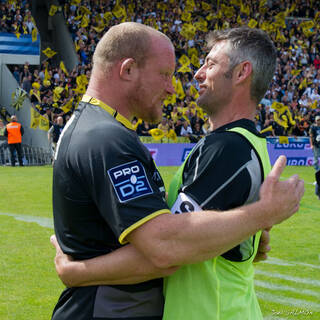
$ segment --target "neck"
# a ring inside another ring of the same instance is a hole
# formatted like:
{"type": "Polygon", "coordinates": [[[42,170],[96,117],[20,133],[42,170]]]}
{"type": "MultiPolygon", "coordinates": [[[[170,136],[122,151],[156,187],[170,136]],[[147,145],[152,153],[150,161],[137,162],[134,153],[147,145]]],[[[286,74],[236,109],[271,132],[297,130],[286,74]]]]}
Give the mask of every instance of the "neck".
{"type": "Polygon", "coordinates": [[[210,116],[211,129],[214,130],[229,123],[242,119],[248,119],[253,121],[256,113],[256,105],[253,101],[249,100],[241,100],[233,99],[233,101],[229,104],[210,116]]]}
{"type": "Polygon", "coordinates": [[[128,103],[127,102],[125,96],[119,89],[120,87],[117,81],[111,78],[107,78],[97,72],[91,78],[88,87],[85,94],[100,100],[109,106],[114,109],[120,114],[131,121],[133,117],[129,111],[128,103]]]}

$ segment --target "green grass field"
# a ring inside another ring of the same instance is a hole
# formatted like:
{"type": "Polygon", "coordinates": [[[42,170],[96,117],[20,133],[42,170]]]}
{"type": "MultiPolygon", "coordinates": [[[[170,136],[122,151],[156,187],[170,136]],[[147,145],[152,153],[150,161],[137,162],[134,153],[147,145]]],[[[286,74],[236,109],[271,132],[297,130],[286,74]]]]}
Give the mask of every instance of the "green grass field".
{"type": "MultiPolygon", "coordinates": [[[[53,233],[52,222],[51,187],[52,167],[0,167],[0,224],[1,228],[0,247],[0,320],[46,320],[50,318],[52,310],[63,288],[56,275],[53,264],[54,251],[49,242],[49,237],[53,233]]],[[[282,224],[274,227],[271,232],[271,240],[272,251],[267,262],[256,264],[256,289],[265,319],[308,319],[320,320],[320,242],[319,238],[320,220],[320,202],[314,194],[314,172],[312,167],[287,167],[282,177],[288,177],[297,172],[306,182],[306,191],[302,201],[300,210],[294,217],[282,224]]],[[[160,169],[167,187],[171,176],[175,171],[176,167],[162,167],[160,169]]]]}

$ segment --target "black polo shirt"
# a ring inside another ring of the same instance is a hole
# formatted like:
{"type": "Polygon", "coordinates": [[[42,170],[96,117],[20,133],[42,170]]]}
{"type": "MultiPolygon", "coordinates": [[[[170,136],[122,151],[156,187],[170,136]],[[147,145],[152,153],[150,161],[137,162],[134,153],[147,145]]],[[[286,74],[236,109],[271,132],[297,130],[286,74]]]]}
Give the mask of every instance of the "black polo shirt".
{"type": "MultiPolygon", "coordinates": [[[[55,232],[62,250],[76,259],[86,259],[109,253],[126,243],[126,235],[144,223],[160,214],[169,212],[165,199],[165,188],[160,175],[149,152],[140,141],[137,135],[132,129],[130,122],[104,103],[88,96],[84,96],[83,100],[66,125],[58,143],[53,172],[53,205],[55,232]]],[[[97,286],[67,289],[61,296],[54,312],[53,319],[132,319],[161,319],[163,303],[161,278],[135,285],[117,286],[97,286]]]]}
{"type": "MultiPolygon", "coordinates": [[[[237,127],[243,128],[260,137],[262,137],[260,133],[256,130],[254,122],[246,119],[242,119],[223,126],[215,130],[202,139],[194,148],[186,162],[183,172],[182,181],[182,185],[179,191],[190,199],[186,202],[181,198],[180,208],[173,207],[172,211],[177,213],[186,211],[209,210],[219,210],[224,211],[257,201],[259,198],[259,192],[261,184],[264,178],[264,173],[261,160],[253,145],[241,134],[227,130],[237,127]]],[[[248,240],[222,255],[225,258],[234,261],[243,261],[249,259],[253,252],[253,245],[252,240],[248,240]]],[[[180,205],[178,201],[176,205],[180,205]]]]}

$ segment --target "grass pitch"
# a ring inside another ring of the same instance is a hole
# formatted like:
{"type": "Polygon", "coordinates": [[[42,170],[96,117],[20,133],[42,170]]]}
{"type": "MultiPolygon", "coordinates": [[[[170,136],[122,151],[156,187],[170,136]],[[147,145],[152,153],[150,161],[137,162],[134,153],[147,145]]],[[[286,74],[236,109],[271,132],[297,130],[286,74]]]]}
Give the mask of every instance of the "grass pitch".
{"type": "MultiPolygon", "coordinates": [[[[54,306],[63,288],[56,275],[53,264],[54,251],[49,242],[49,237],[53,233],[52,224],[51,186],[52,174],[52,167],[1,167],[0,172],[0,223],[1,227],[0,248],[0,320],[29,320],[33,319],[42,320],[49,319],[54,306]]],[[[314,194],[314,170],[310,167],[287,167],[283,175],[285,178],[297,172],[306,182],[306,191],[299,212],[293,217],[280,225],[275,226],[271,232],[271,241],[272,251],[269,259],[265,262],[256,264],[256,289],[265,319],[270,320],[297,319],[320,320],[320,243],[319,239],[320,217],[320,202],[314,194]]],[[[171,177],[176,171],[177,167],[159,167],[167,187],[171,177]]]]}

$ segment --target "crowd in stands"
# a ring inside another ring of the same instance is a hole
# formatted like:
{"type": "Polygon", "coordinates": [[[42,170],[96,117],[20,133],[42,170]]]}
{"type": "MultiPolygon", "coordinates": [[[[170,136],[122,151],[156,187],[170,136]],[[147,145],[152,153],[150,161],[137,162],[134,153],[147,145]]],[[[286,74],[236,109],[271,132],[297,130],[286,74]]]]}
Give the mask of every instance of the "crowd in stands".
{"type": "MultiPolygon", "coordinates": [[[[63,64],[49,58],[42,62],[39,68],[26,65],[14,67],[12,71],[20,86],[29,93],[34,108],[48,117],[51,123],[60,115],[66,120],[70,117],[85,90],[90,75],[92,55],[99,40],[108,28],[123,21],[134,21],[152,26],[167,34],[174,44],[176,49],[177,66],[173,81],[177,93],[166,99],[163,108],[163,118],[160,124],[153,125],[134,118],[133,122],[139,135],[150,135],[150,129],[159,128],[165,135],[173,132],[178,136],[186,136],[195,142],[209,130],[208,116],[196,105],[198,84],[192,77],[203,62],[206,55],[205,36],[209,30],[246,25],[263,29],[272,37],[278,51],[278,66],[271,86],[257,108],[256,127],[267,136],[307,136],[310,126],[320,111],[320,14],[318,1],[306,0],[270,1],[235,0],[212,2],[189,0],[176,0],[158,1],[136,0],[126,1],[78,0],[64,1],[60,0],[60,4],[78,55],[79,63],[69,74],[63,64]]],[[[1,32],[30,33],[35,26],[31,14],[29,1],[1,1],[1,32]]]]}

